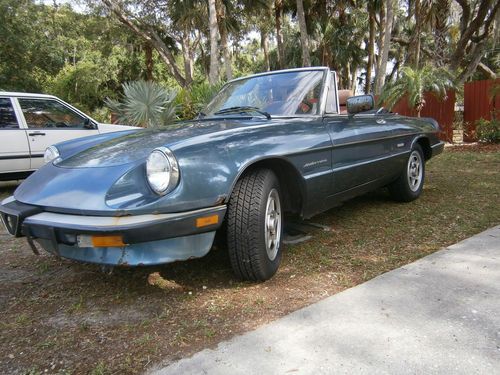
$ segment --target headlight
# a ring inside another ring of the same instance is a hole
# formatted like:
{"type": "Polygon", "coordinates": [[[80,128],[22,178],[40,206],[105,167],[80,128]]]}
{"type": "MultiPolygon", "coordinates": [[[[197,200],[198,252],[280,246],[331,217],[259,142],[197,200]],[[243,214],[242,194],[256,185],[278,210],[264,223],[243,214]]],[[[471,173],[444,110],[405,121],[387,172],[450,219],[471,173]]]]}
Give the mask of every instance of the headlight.
{"type": "Polygon", "coordinates": [[[48,163],[56,159],[60,156],[59,152],[55,146],[49,146],[45,151],[44,155],[44,159],[45,163],[48,163]]]}
{"type": "Polygon", "coordinates": [[[146,172],[148,183],[154,192],[160,195],[164,195],[173,190],[177,186],[179,179],[179,167],[174,155],[167,147],[161,147],[160,148],[154,149],[148,157],[146,164],[146,172]]]}

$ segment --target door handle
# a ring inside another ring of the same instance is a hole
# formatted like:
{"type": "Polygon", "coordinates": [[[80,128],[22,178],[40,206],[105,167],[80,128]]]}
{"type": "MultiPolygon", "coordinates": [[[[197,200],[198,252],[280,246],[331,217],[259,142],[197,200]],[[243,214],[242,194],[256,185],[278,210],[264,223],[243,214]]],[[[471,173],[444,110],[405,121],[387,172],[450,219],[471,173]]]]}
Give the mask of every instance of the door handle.
{"type": "Polygon", "coordinates": [[[378,124],[384,124],[387,122],[383,119],[377,119],[376,122],[378,124]]]}
{"type": "Polygon", "coordinates": [[[45,133],[41,132],[37,132],[33,133],[28,133],[29,136],[45,136],[45,133]]]}

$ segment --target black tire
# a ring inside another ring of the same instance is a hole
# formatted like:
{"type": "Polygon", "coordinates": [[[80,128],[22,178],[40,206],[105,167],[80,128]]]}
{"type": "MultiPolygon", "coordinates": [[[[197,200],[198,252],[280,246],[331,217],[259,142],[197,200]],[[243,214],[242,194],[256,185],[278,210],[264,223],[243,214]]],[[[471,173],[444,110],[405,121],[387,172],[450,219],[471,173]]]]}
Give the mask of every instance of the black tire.
{"type": "Polygon", "coordinates": [[[419,144],[415,144],[411,151],[405,164],[402,172],[398,179],[388,186],[390,194],[394,200],[401,202],[409,202],[418,198],[422,193],[425,177],[425,158],[421,147],[419,144]],[[411,167],[413,163],[418,162],[420,170],[416,172],[416,169],[411,167]],[[413,182],[411,177],[416,178],[416,174],[419,174],[418,182],[413,182]]]}
{"type": "Polygon", "coordinates": [[[237,277],[244,280],[263,281],[270,279],[276,272],[281,260],[281,243],[283,223],[283,217],[280,194],[279,182],[275,174],[270,169],[258,169],[247,174],[237,182],[229,201],[226,220],[227,244],[232,269],[237,277]],[[274,247],[266,245],[266,238],[272,243],[273,234],[267,231],[271,227],[276,230],[270,230],[278,235],[274,247]],[[277,220],[271,220],[272,225],[266,225],[266,218],[273,218],[272,212],[276,213],[277,220]],[[278,222],[280,229],[275,229],[278,222]],[[276,209],[272,211],[273,203],[276,209]]]}

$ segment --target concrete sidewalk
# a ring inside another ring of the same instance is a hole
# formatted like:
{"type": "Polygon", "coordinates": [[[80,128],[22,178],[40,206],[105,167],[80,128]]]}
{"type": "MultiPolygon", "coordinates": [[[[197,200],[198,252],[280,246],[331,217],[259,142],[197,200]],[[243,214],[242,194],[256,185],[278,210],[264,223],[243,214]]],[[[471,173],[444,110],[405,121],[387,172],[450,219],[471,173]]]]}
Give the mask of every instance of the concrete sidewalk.
{"type": "Polygon", "coordinates": [[[319,302],[251,332],[222,343],[214,350],[205,350],[155,372],[157,374],[317,374],[381,374],[385,373],[414,374],[500,374],[500,225],[462,242],[319,302]]]}

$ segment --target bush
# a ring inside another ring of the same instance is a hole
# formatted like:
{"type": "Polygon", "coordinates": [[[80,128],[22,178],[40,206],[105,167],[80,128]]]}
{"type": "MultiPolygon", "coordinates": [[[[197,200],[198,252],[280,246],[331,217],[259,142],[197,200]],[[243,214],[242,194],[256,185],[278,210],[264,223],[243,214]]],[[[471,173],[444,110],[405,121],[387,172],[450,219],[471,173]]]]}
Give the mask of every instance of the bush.
{"type": "Polygon", "coordinates": [[[193,84],[191,87],[182,89],[179,92],[176,98],[176,102],[178,110],[178,116],[180,119],[187,120],[196,117],[219,91],[225,82],[221,82],[211,85],[205,82],[193,84]]]}
{"type": "Polygon", "coordinates": [[[500,120],[495,117],[490,121],[484,119],[480,119],[477,124],[476,130],[478,139],[483,142],[496,143],[500,142],[500,120]]]}

